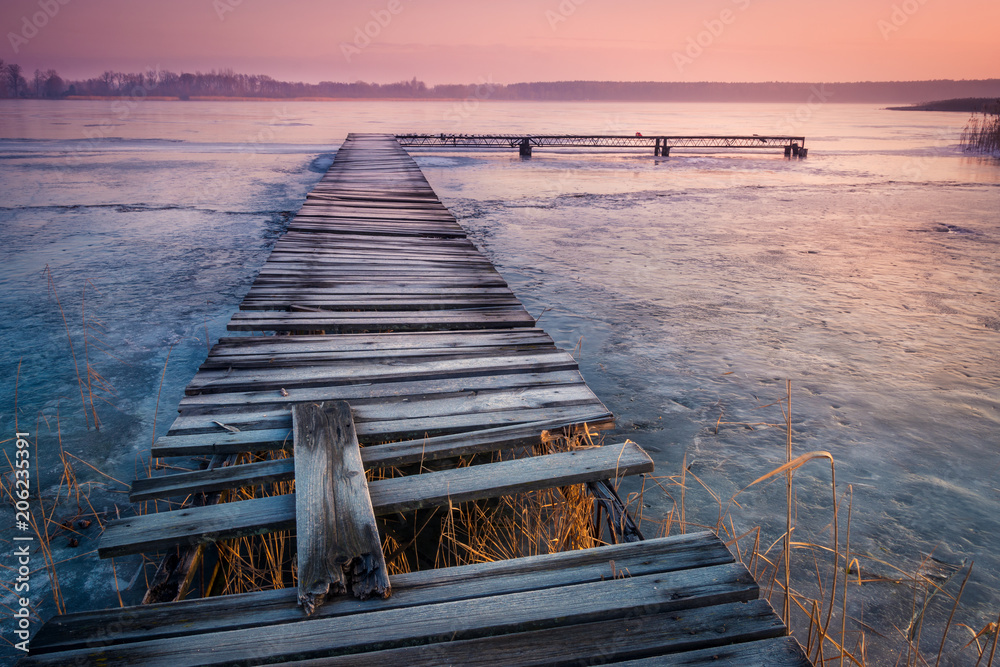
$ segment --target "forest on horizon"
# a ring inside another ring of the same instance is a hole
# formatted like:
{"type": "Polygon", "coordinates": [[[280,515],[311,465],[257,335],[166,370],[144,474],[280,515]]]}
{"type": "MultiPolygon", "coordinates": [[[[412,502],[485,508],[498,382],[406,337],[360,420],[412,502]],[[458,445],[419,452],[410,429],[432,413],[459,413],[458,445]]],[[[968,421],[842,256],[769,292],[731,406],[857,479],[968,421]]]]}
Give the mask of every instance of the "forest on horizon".
{"type": "Polygon", "coordinates": [[[814,83],[806,82],[662,82],[564,81],[499,84],[486,79],[470,84],[442,84],[429,86],[416,78],[389,84],[323,81],[316,84],[278,80],[266,75],[238,73],[232,70],[176,73],[168,70],[150,70],[143,72],[121,72],[108,70],[93,78],[76,80],[64,79],[53,69],[37,69],[30,76],[18,64],[0,61],[0,97],[54,99],[81,97],[164,97],[182,100],[203,97],[261,98],[438,99],[479,99],[543,101],[724,102],[775,102],[920,103],[949,98],[974,97],[1000,97],[1000,79],[814,83]]]}

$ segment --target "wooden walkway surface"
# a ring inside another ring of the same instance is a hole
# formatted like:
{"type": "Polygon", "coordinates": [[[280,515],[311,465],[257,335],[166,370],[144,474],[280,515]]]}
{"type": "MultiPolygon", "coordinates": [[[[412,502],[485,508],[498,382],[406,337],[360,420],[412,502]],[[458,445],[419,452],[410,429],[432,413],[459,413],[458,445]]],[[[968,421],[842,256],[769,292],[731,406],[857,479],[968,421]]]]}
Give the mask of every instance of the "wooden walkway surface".
{"type": "MultiPolygon", "coordinates": [[[[399,466],[539,444],[542,431],[583,424],[594,430],[613,427],[613,417],[583,381],[573,356],[556,348],[433,192],[417,165],[390,135],[349,135],[331,167],[281,237],[229,326],[230,330],[268,334],[222,338],[192,380],[169,432],[154,443],[155,457],[217,455],[291,448],[292,406],[306,402],[348,401],[364,468],[399,466]]],[[[181,601],[56,617],[41,629],[24,664],[245,664],[324,658],[322,664],[566,664],[600,656],[608,662],[672,653],[658,664],[697,664],[723,657],[732,664],[808,664],[746,572],[714,536],[702,534],[480,565],[417,572],[392,577],[392,598],[364,601],[338,597],[307,619],[297,605],[295,589],[181,601]]],[[[369,483],[372,510],[379,515],[652,472],[652,461],[638,446],[628,443],[427,472],[369,483]]],[[[213,541],[296,528],[296,495],[290,494],[176,509],[121,519],[108,524],[98,549],[101,557],[202,548],[213,541]]],[[[163,475],[134,482],[131,500],[173,499],[296,478],[293,458],[163,475]]]]}
{"type": "Polygon", "coordinates": [[[52,619],[32,641],[32,655],[23,665],[79,664],[184,666],[287,663],[384,667],[399,665],[570,665],[575,664],[809,666],[794,638],[786,637],[784,627],[767,602],[759,599],[757,584],[713,534],[700,533],[506,561],[421,571],[391,577],[393,596],[363,601],[345,596],[327,602],[314,616],[306,618],[297,604],[294,588],[64,616],[52,619]]]}

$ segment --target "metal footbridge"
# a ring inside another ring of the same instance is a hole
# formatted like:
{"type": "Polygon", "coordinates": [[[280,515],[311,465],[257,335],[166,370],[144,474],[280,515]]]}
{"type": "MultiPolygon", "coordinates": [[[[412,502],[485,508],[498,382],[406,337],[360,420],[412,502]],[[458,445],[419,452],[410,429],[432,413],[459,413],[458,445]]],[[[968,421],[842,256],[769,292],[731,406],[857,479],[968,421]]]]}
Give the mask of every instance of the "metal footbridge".
{"type": "Polygon", "coordinates": [[[518,149],[522,156],[530,156],[534,148],[549,147],[572,148],[652,148],[655,156],[668,156],[672,148],[707,149],[747,149],[782,148],[786,156],[806,157],[805,137],[777,135],[639,135],[549,135],[527,134],[440,134],[396,134],[395,139],[404,147],[431,147],[497,149],[518,149]]]}

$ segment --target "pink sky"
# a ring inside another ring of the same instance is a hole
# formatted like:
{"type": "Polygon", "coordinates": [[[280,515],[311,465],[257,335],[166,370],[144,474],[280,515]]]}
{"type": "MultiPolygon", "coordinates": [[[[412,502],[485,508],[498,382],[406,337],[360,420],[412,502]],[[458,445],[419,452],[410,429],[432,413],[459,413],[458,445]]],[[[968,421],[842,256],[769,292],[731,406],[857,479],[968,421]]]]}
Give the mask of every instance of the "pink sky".
{"type": "Polygon", "coordinates": [[[150,68],[190,71],[229,68],[290,80],[393,81],[416,77],[430,84],[490,80],[498,83],[577,79],[689,81],[838,81],[1000,77],[1000,43],[995,34],[1000,22],[1000,3],[995,0],[752,0],[642,0],[611,2],[607,0],[285,0],[3,0],[0,4],[1,59],[21,64],[27,72],[50,67],[71,78],[95,76],[105,69],[133,71],[150,68]],[[366,46],[356,35],[367,28],[374,36],[366,46]]]}

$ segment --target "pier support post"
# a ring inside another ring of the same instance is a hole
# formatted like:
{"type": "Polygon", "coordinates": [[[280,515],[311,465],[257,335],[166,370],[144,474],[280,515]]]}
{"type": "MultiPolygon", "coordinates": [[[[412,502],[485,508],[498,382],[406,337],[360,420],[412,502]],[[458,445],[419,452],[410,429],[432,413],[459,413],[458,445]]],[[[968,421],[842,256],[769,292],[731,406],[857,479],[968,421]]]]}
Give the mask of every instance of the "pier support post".
{"type": "Polygon", "coordinates": [[[529,138],[523,138],[520,143],[519,148],[519,155],[523,157],[531,157],[531,144],[529,138]]]}
{"type": "Polygon", "coordinates": [[[666,141],[665,138],[662,147],[661,145],[661,149],[660,153],[662,157],[668,157],[670,153],[670,147],[666,145],[666,141]]]}
{"type": "Polygon", "coordinates": [[[789,145],[784,147],[784,156],[787,157],[791,157],[792,151],[792,147],[793,146],[789,145]]]}
{"type": "Polygon", "coordinates": [[[660,138],[655,138],[654,156],[659,156],[660,154],[660,138]]]}
{"type": "Polygon", "coordinates": [[[791,147],[792,156],[797,157],[799,156],[800,148],[798,144],[797,143],[793,143],[792,142],[791,147]]]}

